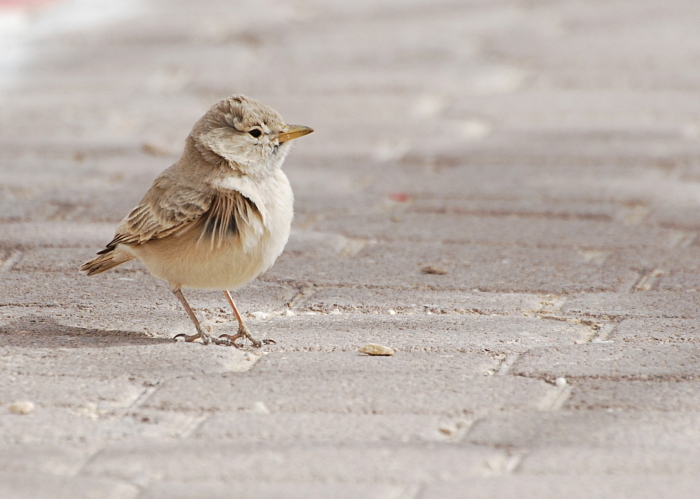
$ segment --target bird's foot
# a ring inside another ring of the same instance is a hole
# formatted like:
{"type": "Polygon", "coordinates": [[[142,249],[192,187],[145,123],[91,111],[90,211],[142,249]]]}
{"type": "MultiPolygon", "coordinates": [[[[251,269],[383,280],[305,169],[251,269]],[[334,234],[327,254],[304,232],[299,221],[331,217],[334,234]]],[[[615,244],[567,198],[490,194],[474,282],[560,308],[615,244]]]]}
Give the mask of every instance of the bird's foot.
{"type": "Polygon", "coordinates": [[[178,334],[172,338],[176,341],[180,337],[184,338],[185,342],[193,342],[198,339],[201,339],[203,344],[207,345],[212,342],[217,344],[221,344],[218,339],[214,339],[209,335],[203,332],[198,332],[197,334],[191,335],[187,335],[183,333],[178,334]]]}
{"type": "Polygon", "coordinates": [[[238,332],[234,335],[223,334],[218,337],[219,341],[223,338],[230,342],[229,344],[238,348],[242,347],[236,343],[236,339],[245,338],[249,340],[254,348],[260,348],[264,342],[266,344],[275,343],[274,340],[265,340],[261,341],[254,338],[245,326],[240,326],[238,332]]]}
{"type": "MultiPolygon", "coordinates": [[[[198,339],[202,339],[202,343],[205,345],[212,343],[218,345],[229,346],[233,345],[232,341],[228,338],[214,338],[211,336],[204,334],[203,335],[198,333],[194,335],[187,335],[183,333],[177,335],[173,338],[176,342],[179,337],[184,338],[185,342],[193,342],[198,339]]],[[[227,334],[222,336],[228,336],[227,334]]]]}

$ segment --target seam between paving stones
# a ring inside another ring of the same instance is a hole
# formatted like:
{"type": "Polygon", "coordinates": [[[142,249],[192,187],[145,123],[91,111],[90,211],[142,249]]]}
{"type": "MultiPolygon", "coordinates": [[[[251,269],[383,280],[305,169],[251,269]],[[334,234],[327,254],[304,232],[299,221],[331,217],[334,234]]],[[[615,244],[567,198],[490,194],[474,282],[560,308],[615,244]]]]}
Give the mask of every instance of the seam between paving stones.
{"type": "MultiPolygon", "coordinates": [[[[162,385],[162,380],[156,380],[150,387],[145,387],[139,396],[128,406],[114,411],[114,416],[119,420],[120,420],[128,416],[130,412],[142,406],[162,385]]],[[[75,476],[81,475],[86,476],[91,476],[84,473],[84,471],[108,446],[110,442],[105,442],[103,445],[94,450],[76,471],[75,476]]],[[[133,484],[141,490],[143,490],[141,486],[137,484],[133,484]]],[[[176,376],[167,379],[178,378],[176,376]]],[[[133,483],[131,482],[123,482],[126,483],[133,483]]]]}
{"type": "Polygon", "coordinates": [[[312,297],[325,288],[321,286],[317,286],[310,284],[303,284],[298,287],[298,292],[290,300],[287,304],[288,309],[292,309],[298,307],[303,307],[303,303],[312,297]]]}
{"type": "Polygon", "coordinates": [[[419,499],[422,497],[426,487],[426,483],[422,483],[417,485],[412,486],[410,485],[405,488],[399,495],[394,497],[394,499],[419,499]]]}
{"type": "Polygon", "coordinates": [[[0,273],[4,273],[8,272],[22,259],[23,255],[22,251],[18,250],[12,250],[7,259],[4,260],[0,266],[0,273]]]}

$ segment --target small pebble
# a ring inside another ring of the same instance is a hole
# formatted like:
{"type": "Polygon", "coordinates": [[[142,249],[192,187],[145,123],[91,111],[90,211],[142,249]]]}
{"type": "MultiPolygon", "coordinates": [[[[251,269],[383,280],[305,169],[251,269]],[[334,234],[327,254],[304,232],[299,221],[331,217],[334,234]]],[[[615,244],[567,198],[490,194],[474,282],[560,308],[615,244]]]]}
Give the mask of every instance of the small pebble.
{"type": "Polygon", "coordinates": [[[555,381],[555,385],[558,387],[563,387],[567,385],[567,380],[563,377],[557,377],[555,381]]]}
{"type": "Polygon", "coordinates": [[[373,356],[391,356],[395,353],[392,348],[377,344],[368,344],[358,350],[360,351],[358,352],[373,356]]]}
{"type": "Polygon", "coordinates": [[[296,316],[296,313],[293,311],[289,309],[286,309],[284,315],[287,316],[296,316]]]}
{"type": "Polygon", "coordinates": [[[258,401],[254,403],[253,408],[253,412],[260,414],[270,414],[270,410],[267,407],[264,402],[260,401],[258,401]]]}
{"type": "Polygon", "coordinates": [[[252,312],[250,315],[258,319],[263,319],[268,318],[268,314],[264,312],[260,311],[254,311],[256,312],[252,312]]]}
{"type": "Polygon", "coordinates": [[[9,409],[11,413],[24,415],[32,413],[35,409],[35,404],[30,401],[17,401],[10,405],[9,409]]]}
{"type": "Polygon", "coordinates": [[[429,265],[421,268],[420,271],[425,274],[442,275],[443,275],[447,274],[447,270],[441,267],[433,265],[429,265]]]}

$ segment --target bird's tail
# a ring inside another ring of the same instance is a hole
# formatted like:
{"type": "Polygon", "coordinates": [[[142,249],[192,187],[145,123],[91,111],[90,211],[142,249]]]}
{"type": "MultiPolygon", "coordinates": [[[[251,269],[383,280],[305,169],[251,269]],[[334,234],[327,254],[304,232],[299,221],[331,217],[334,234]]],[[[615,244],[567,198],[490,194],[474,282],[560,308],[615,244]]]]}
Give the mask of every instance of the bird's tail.
{"type": "Polygon", "coordinates": [[[126,253],[121,251],[117,251],[113,248],[112,248],[97,256],[97,257],[83,264],[79,270],[87,272],[88,277],[89,276],[102,273],[135,258],[135,257],[126,253]]]}

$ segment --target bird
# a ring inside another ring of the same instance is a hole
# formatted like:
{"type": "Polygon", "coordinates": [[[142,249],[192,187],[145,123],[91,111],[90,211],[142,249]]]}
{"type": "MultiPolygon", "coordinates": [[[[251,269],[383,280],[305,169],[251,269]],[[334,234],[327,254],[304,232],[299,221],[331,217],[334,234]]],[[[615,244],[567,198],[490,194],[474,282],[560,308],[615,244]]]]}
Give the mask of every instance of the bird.
{"type": "Polygon", "coordinates": [[[279,112],[256,100],[240,94],[231,96],[216,103],[196,122],[186,140],[183,154],[179,160],[160,174],[141,200],[118,225],[115,236],[96,256],[79,268],[89,276],[100,274],[134,259],[140,259],[151,274],[167,282],[172,292],[182,305],[196,329],[195,335],[179,334],[187,343],[200,339],[202,343],[240,347],[237,340],[246,339],[257,349],[263,344],[251,335],[230,294],[269,269],[282,252],[289,238],[293,216],[293,192],[287,177],[281,168],[293,140],[314,132],[310,127],[286,124],[279,112]],[[236,317],[238,329],[235,335],[224,334],[216,338],[204,331],[182,292],[183,288],[222,290],[236,317]]]}

